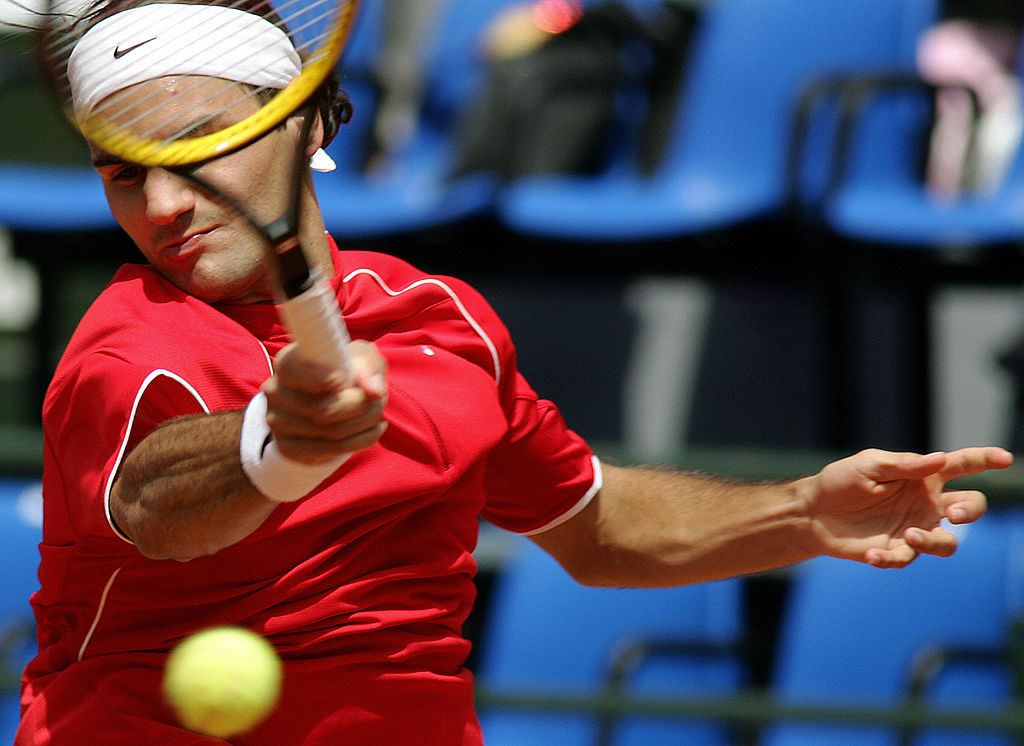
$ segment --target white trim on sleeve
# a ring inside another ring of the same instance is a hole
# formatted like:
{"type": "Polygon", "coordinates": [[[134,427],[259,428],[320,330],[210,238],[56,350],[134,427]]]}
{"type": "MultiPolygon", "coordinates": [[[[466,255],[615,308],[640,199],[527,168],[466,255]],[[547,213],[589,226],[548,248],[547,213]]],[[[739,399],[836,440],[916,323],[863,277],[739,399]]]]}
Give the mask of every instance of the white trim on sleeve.
{"type": "Polygon", "coordinates": [[[178,383],[195,398],[206,414],[211,413],[209,408],[195,388],[178,375],[164,369],[156,369],[151,372],[143,382],[135,396],[124,437],[120,445],[116,460],[107,479],[104,491],[104,510],[107,522],[116,535],[126,542],[133,544],[133,542],[119,530],[112,518],[110,507],[110,496],[113,483],[125,456],[125,451],[133,430],[134,420],[139,406],[144,394],[148,388],[157,378],[164,377],[170,378],[178,383]]]}
{"type": "Polygon", "coordinates": [[[592,485],[581,499],[569,510],[543,526],[527,532],[523,532],[523,536],[534,536],[543,533],[564,523],[579,513],[590,503],[600,490],[603,484],[603,474],[598,456],[592,456],[592,461],[594,472],[594,479],[592,485]]]}

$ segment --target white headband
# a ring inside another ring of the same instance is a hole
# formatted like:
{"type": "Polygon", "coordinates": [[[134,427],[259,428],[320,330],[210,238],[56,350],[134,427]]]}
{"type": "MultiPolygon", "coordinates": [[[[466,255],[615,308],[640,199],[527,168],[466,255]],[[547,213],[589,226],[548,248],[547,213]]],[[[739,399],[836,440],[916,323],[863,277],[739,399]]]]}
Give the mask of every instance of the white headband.
{"type": "MultiPolygon", "coordinates": [[[[169,75],[201,75],[222,78],[255,86],[282,89],[301,73],[301,59],[286,34],[267,20],[238,9],[207,5],[154,3],[122,11],[97,23],[82,36],[69,57],[68,74],[76,116],[88,115],[98,103],[111,94],[134,84],[169,75]]],[[[325,152],[318,151],[310,164],[317,170],[332,170],[334,166],[325,152]]]]}

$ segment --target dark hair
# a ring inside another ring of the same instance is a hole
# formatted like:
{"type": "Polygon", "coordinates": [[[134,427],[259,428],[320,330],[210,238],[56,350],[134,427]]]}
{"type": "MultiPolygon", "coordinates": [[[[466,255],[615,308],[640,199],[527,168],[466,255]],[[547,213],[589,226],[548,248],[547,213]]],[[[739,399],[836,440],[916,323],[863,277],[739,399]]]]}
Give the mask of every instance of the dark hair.
{"type": "Polygon", "coordinates": [[[342,124],[346,124],[350,121],[353,114],[353,107],[347,93],[340,86],[340,79],[337,71],[332,71],[327,77],[314,96],[323,124],[324,135],[323,140],[323,146],[327,146],[337,134],[342,124]]]}
{"type": "MultiPolygon", "coordinates": [[[[340,88],[340,78],[337,71],[333,69],[311,97],[323,122],[323,146],[327,146],[336,137],[341,125],[349,122],[353,114],[353,107],[347,93],[340,88]]],[[[94,0],[75,22],[75,26],[81,26],[81,33],[102,20],[127,9],[160,2],[163,0],[94,0]]],[[[267,20],[288,33],[287,28],[268,0],[173,0],[177,4],[190,4],[229,7],[251,13],[267,20]]]]}

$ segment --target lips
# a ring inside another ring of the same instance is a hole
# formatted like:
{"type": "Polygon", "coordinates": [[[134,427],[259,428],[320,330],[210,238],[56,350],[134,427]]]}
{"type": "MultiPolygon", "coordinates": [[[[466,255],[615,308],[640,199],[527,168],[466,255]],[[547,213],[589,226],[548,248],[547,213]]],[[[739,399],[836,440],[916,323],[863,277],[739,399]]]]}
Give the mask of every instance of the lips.
{"type": "Polygon", "coordinates": [[[187,258],[201,249],[205,243],[207,236],[211,233],[213,228],[191,233],[181,239],[163,244],[159,250],[161,255],[169,259],[176,260],[181,260],[187,258]]]}

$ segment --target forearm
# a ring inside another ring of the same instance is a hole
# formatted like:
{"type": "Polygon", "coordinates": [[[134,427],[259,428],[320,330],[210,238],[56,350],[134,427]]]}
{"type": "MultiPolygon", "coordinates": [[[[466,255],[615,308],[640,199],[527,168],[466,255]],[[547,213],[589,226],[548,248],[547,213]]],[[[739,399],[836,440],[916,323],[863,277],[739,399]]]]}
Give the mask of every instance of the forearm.
{"type": "Polygon", "coordinates": [[[257,529],[278,504],[259,494],[240,467],[239,438],[243,413],[237,411],[207,415],[181,417],[168,421],[140,442],[127,457],[112,489],[110,506],[113,519],[144,555],[152,558],[185,560],[214,553],[241,540],[257,529]]]}
{"type": "Polygon", "coordinates": [[[280,502],[303,498],[301,494],[260,493],[245,471],[265,490],[280,484],[283,469],[286,483],[303,485],[310,477],[310,464],[321,481],[328,477],[339,457],[374,445],[387,427],[382,415],[386,398],[386,362],[372,344],[358,340],[349,346],[354,360],[351,381],[334,370],[305,361],[291,344],[275,357],[275,374],[262,385],[267,405],[265,419],[276,448],[261,451],[253,462],[251,451],[244,468],[240,448],[244,410],[176,418],[166,422],[142,440],[127,457],[112,490],[110,505],[113,519],[145,556],[153,558],[185,560],[215,553],[247,537],[260,526],[280,502]]]}
{"type": "Polygon", "coordinates": [[[644,469],[626,469],[604,465],[604,486],[590,506],[568,523],[533,538],[557,557],[576,578],[589,585],[635,586],[670,586],[694,583],[757,572],[798,562],[814,555],[809,526],[798,492],[802,483],[745,483],[687,473],[644,469]]]}

